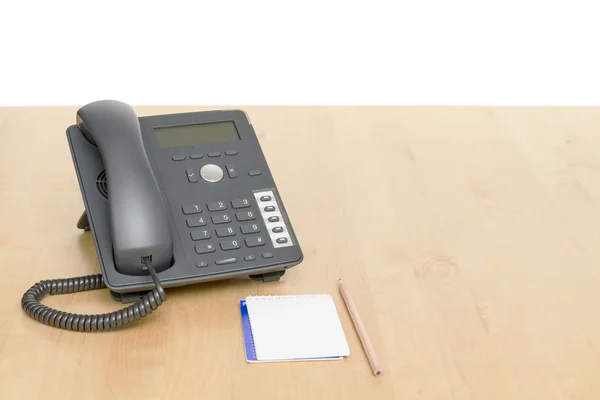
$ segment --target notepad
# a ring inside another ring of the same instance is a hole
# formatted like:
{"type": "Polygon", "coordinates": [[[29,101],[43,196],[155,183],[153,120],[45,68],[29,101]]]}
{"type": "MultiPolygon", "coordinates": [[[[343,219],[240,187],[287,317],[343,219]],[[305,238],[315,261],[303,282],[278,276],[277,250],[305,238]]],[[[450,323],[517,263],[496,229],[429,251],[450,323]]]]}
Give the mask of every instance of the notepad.
{"type": "Polygon", "coordinates": [[[240,301],[240,307],[246,351],[246,361],[251,362],[299,361],[320,360],[338,360],[351,355],[336,308],[331,296],[326,294],[314,295],[266,296],[250,296],[240,301]]]}

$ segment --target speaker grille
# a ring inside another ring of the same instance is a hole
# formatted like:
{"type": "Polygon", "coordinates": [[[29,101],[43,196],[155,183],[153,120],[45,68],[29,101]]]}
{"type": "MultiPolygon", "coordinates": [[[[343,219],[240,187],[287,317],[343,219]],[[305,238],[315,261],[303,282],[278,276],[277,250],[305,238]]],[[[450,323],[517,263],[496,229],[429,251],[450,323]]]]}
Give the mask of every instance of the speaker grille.
{"type": "Polygon", "coordinates": [[[108,199],[108,189],[107,184],[106,173],[104,169],[98,176],[96,179],[96,187],[98,192],[103,198],[108,199]]]}

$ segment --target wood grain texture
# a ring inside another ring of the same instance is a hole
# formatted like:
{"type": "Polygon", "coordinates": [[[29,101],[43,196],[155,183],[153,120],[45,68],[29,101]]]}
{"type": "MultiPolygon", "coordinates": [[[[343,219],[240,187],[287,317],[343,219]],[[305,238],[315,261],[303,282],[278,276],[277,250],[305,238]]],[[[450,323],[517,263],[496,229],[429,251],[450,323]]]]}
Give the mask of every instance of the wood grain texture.
{"type": "MultiPolygon", "coordinates": [[[[233,399],[366,399],[600,399],[600,110],[591,108],[476,108],[244,107],[252,120],[306,256],[303,264],[289,271],[281,282],[265,284],[239,279],[168,290],[168,301],[156,314],[125,330],[99,334],[65,332],[40,325],[22,313],[19,302],[23,292],[38,280],[95,273],[99,270],[91,237],[75,228],[83,206],[65,135],[65,128],[74,122],[76,107],[68,108],[0,108],[0,388],[3,398],[61,398],[177,399],[190,398],[233,399]],[[238,300],[248,295],[315,293],[332,293],[353,355],[344,361],[253,365],[244,362],[238,300]],[[374,378],[337,288],[338,277],[346,280],[380,359],[384,375],[374,378]]],[[[105,291],[46,298],[47,305],[79,313],[104,312],[120,308],[105,291]]],[[[138,107],[139,115],[199,110],[207,107],[138,107]]]]}

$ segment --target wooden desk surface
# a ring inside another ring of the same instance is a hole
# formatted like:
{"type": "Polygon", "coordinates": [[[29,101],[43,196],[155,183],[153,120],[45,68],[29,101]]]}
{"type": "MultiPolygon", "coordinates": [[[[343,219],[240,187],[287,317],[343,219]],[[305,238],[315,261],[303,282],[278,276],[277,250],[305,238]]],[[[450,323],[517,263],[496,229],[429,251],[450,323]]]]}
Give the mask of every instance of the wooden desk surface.
{"type": "MultiPolygon", "coordinates": [[[[305,260],[278,283],[263,284],[247,280],[224,281],[169,290],[167,303],[156,313],[127,330],[87,335],[50,328],[31,320],[20,309],[21,294],[38,280],[95,273],[99,270],[91,236],[74,227],[83,207],[64,129],[74,121],[76,108],[0,108],[0,389],[3,398],[80,398],[100,398],[321,399],[395,399],[599,399],[600,395],[600,109],[427,108],[323,108],[247,107],[305,253],[305,260]],[[238,302],[245,295],[312,293],[332,293],[353,354],[345,361],[251,365],[244,361],[238,302]],[[348,283],[380,358],[385,375],[376,379],[372,374],[336,286],[340,276],[348,283]]],[[[107,312],[121,307],[104,290],[45,298],[46,305],[78,313],[107,312]]],[[[139,115],[204,109],[140,107],[139,115]]]]}

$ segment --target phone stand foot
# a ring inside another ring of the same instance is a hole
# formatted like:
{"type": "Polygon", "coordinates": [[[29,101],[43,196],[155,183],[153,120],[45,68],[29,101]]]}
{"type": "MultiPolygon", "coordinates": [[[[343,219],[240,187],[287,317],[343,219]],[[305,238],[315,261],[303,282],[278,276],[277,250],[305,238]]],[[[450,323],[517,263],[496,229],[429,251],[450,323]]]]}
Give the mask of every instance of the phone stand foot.
{"type": "Polygon", "coordinates": [[[279,281],[281,277],[285,274],[285,270],[281,271],[277,271],[263,274],[251,275],[249,276],[251,280],[257,281],[268,282],[279,281]]]}
{"type": "Polygon", "coordinates": [[[77,223],[77,228],[82,229],[85,231],[90,231],[89,220],[88,222],[87,212],[84,210],[77,223]]]}
{"type": "Polygon", "coordinates": [[[129,303],[133,303],[137,301],[146,294],[148,293],[148,291],[140,292],[122,293],[118,293],[111,290],[110,293],[111,297],[116,301],[125,304],[129,303]]]}

